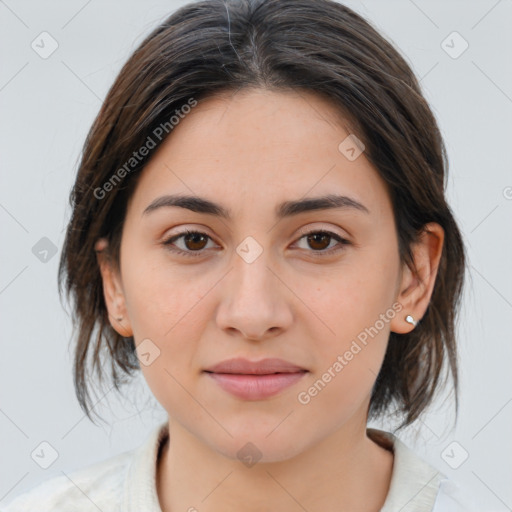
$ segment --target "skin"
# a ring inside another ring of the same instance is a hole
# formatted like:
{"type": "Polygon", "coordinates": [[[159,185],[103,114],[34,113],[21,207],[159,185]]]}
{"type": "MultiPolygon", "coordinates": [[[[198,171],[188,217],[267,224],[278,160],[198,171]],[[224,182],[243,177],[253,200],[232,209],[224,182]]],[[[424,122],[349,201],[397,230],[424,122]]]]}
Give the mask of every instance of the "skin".
{"type": "MultiPolygon", "coordinates": [[[[400,264],[392,206],[384,182],[363,154],[351,162],[337,148],[350,133],[327,101],[309,93],[244,90],[203,100],[177,125],[146,166],[129,204],[122,235],[119,269],[112,267],[102,254],[98,255],[107,307],[113,327],[124,336],[133,336],[137,346],[148,337],[161,352],[149,366],[140,365],[150,388],[169,415],[170,444],[166,445],[158,462],[157,487],[162,511],[259,511],[269,509],[296,511],[338,510],[341,502],[345,511],[378,511],[387,497],[393,466],[393,454],[370,439],[365,431],[371,391],[385,354],[390,331],[405,333],[415,328],[404,319],[409,314],[419,321],[430,301],[445,234],[440,226],[431,222],[413,250],[418,276],[400,264]],[[202,370],[233,356],[256,360],[277,356],[309,370],[300,381],[273,397],[262,400],[241,400],[224,391],[202,370]],[[361,333],[397,302],[403,307],[306,406],[298,402],[297,394],[313,385],[361,333]],[[334,193],[344,194],[364,204],[370,213],[347,208],[306,212],[277,221],[273,208],[283,201],[334,193]],[[144,209],[156,198],[171,193],[195,194],[219,203],[232,211],[231,221],[177,207],[163,207],[143,216],[144,209]],[[175,255],[162,241],[192,228],[208,235],[207,239],[174,241],[174,247],[191,252],[199,247],[200,257],[175,255]],[[235,250],[247,236],[253,237],[264,250],[254,262],[248,264],[235,250]],[[341,247],[335,238],[310,244],[300,228],[330,231],[351,242],[341,247]],[[262,454],[258,463],[248,468],[237,459],[237,451],[250,440],[262,454]]],[[[97,249],[105,248],[106,240],[99,239],[97,249]]]]}

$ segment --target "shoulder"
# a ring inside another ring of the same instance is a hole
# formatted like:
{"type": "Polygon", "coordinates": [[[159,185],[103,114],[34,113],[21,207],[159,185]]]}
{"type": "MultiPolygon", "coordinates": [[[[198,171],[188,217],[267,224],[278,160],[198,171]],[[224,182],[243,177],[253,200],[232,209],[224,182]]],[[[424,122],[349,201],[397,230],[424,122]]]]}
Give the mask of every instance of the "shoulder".
{"type": "Polygon", "coordinates": [[[159,512],[159,507],[155,481],[158,456],[160,449],[168,436],[168,421],[156,426],[140,446],[84,468],[50,478],[15,498],[4,506],[0,507],[0,512],[89,512],[101,510],[102,512],[133,511],[159,512]]]}
{"type": "Polygon", "coordinates": [[[47,479],[29,490],[16,497],[6,505],[1,507],[1,512],[49,511],[56,512],[64,511],[68,512],[75,511],[112,511],[117,509],[111,506],[118,503],[123,490],[123,485],[132,455],[132,450],[77,470],[47,479]]]}
{"type": "Polygon", "coordinates": [[[405,512],[477,512],[470,505],[461,488],[438,469],[420,457],[395,435],[391,433],[376,429],[367,429],[368,436],[379,445],[394,452],[394,465],[387,497],[381,512],[394,512],[398,510],[405,512]]]}

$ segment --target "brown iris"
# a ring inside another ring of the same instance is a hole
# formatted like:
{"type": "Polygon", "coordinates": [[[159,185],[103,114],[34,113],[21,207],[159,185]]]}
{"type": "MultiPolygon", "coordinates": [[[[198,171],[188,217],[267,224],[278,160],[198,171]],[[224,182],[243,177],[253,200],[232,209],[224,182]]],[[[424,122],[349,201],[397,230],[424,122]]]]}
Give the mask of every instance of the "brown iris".
{"type": "Polygon", "coordinates": [[[307,236],[308,244],[314,249],[322,250],[329,246],[331,235],[326,233],[320,232],[318,233],[311,234],[307,236]],[[321,247],[314,246],[319,243],[321,247]],[[328,242],[323,246],[326,241],[328,242]]]}
{"type": "Polygon", "coordinates": [[[199,233],[188,233],[183,236],[184,241],[187,248],[193,251],[200,250],[204,248],[207,242],[208,237],[203,234],[199,233]],[[204,242],[201,246],[201,238],[204,242]]]}

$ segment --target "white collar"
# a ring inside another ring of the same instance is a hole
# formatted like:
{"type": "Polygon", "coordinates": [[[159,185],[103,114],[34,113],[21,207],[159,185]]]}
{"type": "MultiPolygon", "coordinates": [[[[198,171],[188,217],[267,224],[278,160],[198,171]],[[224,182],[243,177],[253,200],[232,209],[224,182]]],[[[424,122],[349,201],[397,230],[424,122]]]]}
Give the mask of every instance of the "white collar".
{"type": "MultiPolygon", "coordinates": [[[[394,462],[389,491],[381,512],[432,512],[441,483],[447,477],[418,456],[393,434],[373,428],[368,428],[367,433],[369,437],[380,445],[394,452],[394,462]]],[[[156,478],[157,460],[160,448],[168,437],[168,421],[156,426],[145,442],[134,451],[134,456],[128,468],[123,490],[122,509],[128,512],[161,512],[156,487],[156,478]]]]}
{"type": "Polygon", "coordinates": [[[381,512],[433,512],[441,482],[446,479],[445,475],[422,459],[404,444],[401,440],[391,433],[372,428],[367,428],[367,434],[373,441],[394,453],[394,462],[389,490],[381,512]]]}

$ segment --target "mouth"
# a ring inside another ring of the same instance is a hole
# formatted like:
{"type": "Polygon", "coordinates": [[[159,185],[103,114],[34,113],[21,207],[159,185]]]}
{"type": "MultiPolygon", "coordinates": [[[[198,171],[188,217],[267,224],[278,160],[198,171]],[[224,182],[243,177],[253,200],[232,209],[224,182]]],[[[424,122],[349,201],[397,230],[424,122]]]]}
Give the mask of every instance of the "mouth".
{"type": "Polygon", "coordinates": [[[299,381],[309,371],[301,367],[281,359],[266,359],[254,362],[244,359],[238,358],[222,362],[204,371],[207,376],[212,379],[225,391],[238,398],[245,400],[260,400],[274,396],[299,381]]]}

